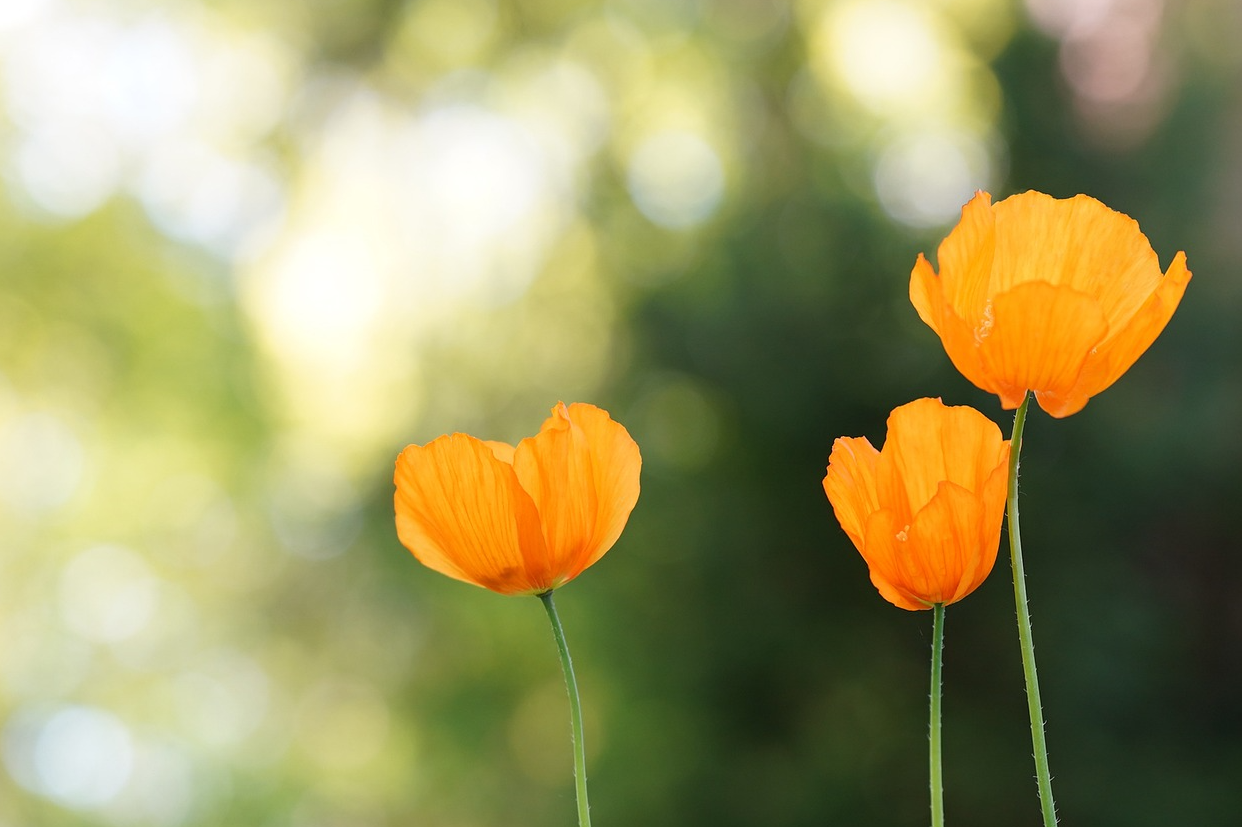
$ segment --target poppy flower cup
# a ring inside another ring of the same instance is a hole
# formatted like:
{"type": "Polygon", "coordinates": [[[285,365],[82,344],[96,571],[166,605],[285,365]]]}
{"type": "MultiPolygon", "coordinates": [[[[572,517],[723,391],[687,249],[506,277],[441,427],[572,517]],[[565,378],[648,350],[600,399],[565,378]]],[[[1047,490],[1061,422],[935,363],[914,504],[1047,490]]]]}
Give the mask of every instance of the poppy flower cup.
{"type": "Polygon", "coordinates": [[[877,451],[866,438],[838,438],[834,442],[823,487],[841,525],[869,567],[872,582],[886,600],[903,609],[920,610],[956,602],[974,591],[992,570],[997,556],[1006,495],[1010,443],[1002,439],[999,428],[982,414],[970,407],[947,407],[938,399],[920,399],[893,410],[888,420],[888,432],[883,448],[877,451]]]}
{"type": "Polygon", "coordinates": [[[457,433],[439,437],[423,446],[409,445],[398,457],[394,476],[396,524],[399,539],[425,566],[453,578],[505,594],[542,594],[565,584],[601,558],[617,541],[638,498],[641,459],[638,447],[625,428],[599,408],[586,403],[558,404],[537,434],[513,446],[457,433]]]}
{"type": "Polygon", "coordinates": [[[1083,194],[1062,201],[1032,190],[992,204],[990,195],[981,191],[963,208],[961,220],[938,247],[939,275],[921,253],[911,273],[910,298],[921,319],[936,332],[955,367],[978,387],[999,396],[1004,409],[1016,409],[1030,390],[1047,413],[1060,419],[1080,411],[1091,397],[1111,386],[1148,348],[1170,320],[1192,276],[1181,251],[1162,275],[1156,254],[1134,220],[1083,194]]]}

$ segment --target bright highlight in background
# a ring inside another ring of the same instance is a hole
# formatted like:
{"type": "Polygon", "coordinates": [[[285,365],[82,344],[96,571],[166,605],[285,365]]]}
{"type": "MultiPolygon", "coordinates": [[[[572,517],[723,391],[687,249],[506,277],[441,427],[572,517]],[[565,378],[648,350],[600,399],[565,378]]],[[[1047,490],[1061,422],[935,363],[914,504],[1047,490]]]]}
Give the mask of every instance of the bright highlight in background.
{"type": "Polygon", "coordinates": [[[929,14],[918,6],[886,0],[864,0],[835,6],[825,17],[821,56],[828,60],[833,72],[859,103],[879,114],[895,115],[905,111],[925,111],[931,106],[941,102],[949,55],[929,14]]]}
{"type": "Polygon", "coordinates": [[[724,190],[724,173],[719,155],[709,143],[697,135],[682,131],[666,131],[654,134],[642,141],[630,157],[628,171],[629,190],[635,203],[645,216],[658,225],[671,229],[684,229],[705,222],[719,206],[724,190]]]}
{"type": "Polygon", "coordinates": [[[16,510],[32,516],[44,514],[65,505],[78,489],[84,475],[86,465],[82,445],[76,434],[60,417],[50,413],[38,411],[19,415],[7,421],[0,420],[0,467],[6,470],[0,477],[0,500],[16,510]]]}
{"type": "Polygon", "coordinates": [[[989,153],[981,141],[967,132],[919,132],[897,139],[882,150],[874,175],[875,187],[882,206],[889,215],[908,226],[929,227],[948,223],[959,215],[962,207],[976,191],[990,187],[991,165],[989,153]]]}
{"type": "Polygon", "coordinates": [[[73,809],[91,809],[109,802],[120,792],[129,779],[133,765],[134,747],[128,728],[112,713],[86,706],[68,706],[49,710],[23,710],[11,718],[4,730],[4,759],[11,775],[25,788],[73,809]]]}
{"type": "Polygon", "coordinates": [[[133,552],[120,546],[102,545],[84,551],[71,560],[62,573],[60,593],[62,614],[68,626],[79,635],[89,640],[105,643],[117,642],[127,639],[142,630],[154,613],[158,595],[158,582],[143,559],[133,552]]]}

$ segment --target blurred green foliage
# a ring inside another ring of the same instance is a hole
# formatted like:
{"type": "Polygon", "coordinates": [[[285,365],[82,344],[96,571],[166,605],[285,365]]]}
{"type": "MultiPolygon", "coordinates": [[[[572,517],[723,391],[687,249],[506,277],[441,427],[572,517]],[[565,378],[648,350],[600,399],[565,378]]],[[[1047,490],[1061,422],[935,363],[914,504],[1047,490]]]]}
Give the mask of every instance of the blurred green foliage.
{"type": "MultiPolygon", "coordinates": [[[[1233,523],[1241,455],[1242,65],[1234,48],[1242,18],[1233,0],[1058,3],[1047,0],[665,0],[339,0],[315,2],[20,0],[0,9],[0,711],[0,825],[279,825],[283,827],[540,827],[573,822],[567,710],[553,644],[536,601],[498,597],[424,571],[396,541],[391,512],[391,464],[401,447],[454,429],[511,441],[533,431],[557,399],[595,401],[626,425],[644,450],[643,496],[618,546],[558,599],[584,692],[594,815],[598,825],[911,825],[926,818],[926,699],[930,617],[898,611],[879,599],[819,487],[833,438],[882,435],[888,410],[921,395],[978,407],[1008,430],[1008,414],[957,374],[907,301],[908,268],[938,243],[972,190],[1088,193],[1139,220],[1165,265],[1182,248],[1196,276],[1168,331],[1117,385],[1064,422],[1033,414],[1022,461],[1027,563],[1056,791],[1065,821],[1094,825],[1235,824],[1242,771],[1242,557],[1233,523]]],[[[1003,554],[993,577],[947,616],[944,753],[948,818],[961,827],[1039,823],[1011,595],[1003,554]]]]}

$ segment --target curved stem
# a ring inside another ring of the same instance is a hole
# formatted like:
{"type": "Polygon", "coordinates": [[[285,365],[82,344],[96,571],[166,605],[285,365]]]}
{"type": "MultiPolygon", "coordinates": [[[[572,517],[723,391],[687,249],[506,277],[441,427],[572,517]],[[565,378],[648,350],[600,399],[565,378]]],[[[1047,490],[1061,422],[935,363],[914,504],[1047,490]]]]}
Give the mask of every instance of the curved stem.
{"type": "Polygon", "coordinates": [[[571,717],[571,737],[574,755],[574,770],[579,827],[590,827],[590,821],[587,788],[583,721],[579,693],[570,655],[566,640],[553,600],[553,592],[549,591],[538,595],[544,606],[550,621],[557,646],[568,692],[571,717]]]}
{"type": "Polygon", "coordinates": [[[929,726],[930,760],[931,827],[944,827],[943,789],[941,751],[941,733],[942,659],[944,632],[944,603],[936,603],[933,607],[933,630],[929,726]]]}
{"type": "Polygon", "coordinates": [[[1017,483],[1023,430],[1030,399],[1029,392],[1016,411],[1011,441],[1008,486],[1008,529],[1021,654],[1024,670],[1036,774],[1044,827],[1055,827],[1057,821],[1053,796],[1039,689],[1020,538],[1017,483]]]}

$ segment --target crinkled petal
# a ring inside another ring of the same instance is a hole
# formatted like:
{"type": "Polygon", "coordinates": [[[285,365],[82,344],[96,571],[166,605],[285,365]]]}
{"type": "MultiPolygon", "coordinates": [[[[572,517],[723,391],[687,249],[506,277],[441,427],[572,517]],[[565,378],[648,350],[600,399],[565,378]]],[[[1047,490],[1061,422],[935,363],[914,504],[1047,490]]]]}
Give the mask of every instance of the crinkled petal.
{"type": "MultiPolygon", "coordinates": [[[[1118,330],[1114,330],[1091,357],[1093,371],[1085,373],[1073,391],[1084,401],[1109,387],[1121,377],[1151,345],[1167,325],[1180,302],[1191,277],[1183,252],[1178,252],[1163,279],[1129,321],[1118,330]]],[[[1060,413],[1049,410],[1049,414],[1065,416],[1075,410],[1060,413]]]]}
{"type": "MultiPolygon", "coordinates": [[[[956,306],[946,297],[942,278],[936,275],[927,259],[920,253],[912,270],[909,290],[911,302],[922,320],[940,337],[943,347],[956,368],[975,385],[990,392],[997,392],[991,385],[991,379],[983,368],[978,348],[977,328],[982,324],[986,300],[985,290],[990,276],[980,270],[985,262],[990,265],[990,252],[983,250],[971,258],[967,246],[972,243],[976,249],[984,243],[979,237],[984,234],[982,228],[962,234],[955,230],[941,247],[942,262],[946,255],[967,273],[949,277],[957,289],[959,304],[969,305],[965,310],[956,306]],[[962,312],[968,312],[970,321],[962,316],[962,312]],[[966,289],[968,282],[978,289],[966,289]]],[[[982,200],[978,196],[962,211],[975,223],[979,223],[982,200]]]]}
{"type": "MultiPolygon", "coordinates": [[[[1009,476],[1010,442],[1006,440],[997,459],[997,465],[987,478],[981,491],[975,493],[982,506],[982,523],[980,527],[980,540],[981,548],[998,549],[1006,512],[1009,476]]],[[[977,577],[980,584],[988,573],[984,572],[977,577]]]]}
{"type": "Polygon", "coordinates": [[[995,273],[990,292],[1000,294],[1019,284],[1038,281],[1071,288],[1095,298],[1111,329],[1128,321],[1159,283],[1161,275],[1157,257],[1135,220],[1084,194],[1063,200],[1033,191],[1009,197],[994,206],[997,239],[995,273]]]}
{"type": "Polygon", "coordinates": [[[856,547],[861,551],[864,546],[864,536],[867,517],[879,508],[876,492],[876,478],[875,469],[879,453],[866,438],[852,438],[842,437],[834,441],[826,474],[823,480],[823,487],[839,522],[856,547]]]}
{"type": "Polygon", "coordinates": [[[557,405],[536,436],[521,442],[515,452],[514,467],[520,482],[537,504],[547,544],[559,573],[558,585],[573,578],[608,551],[619,537],[638,498],[641,458],[638,447],[624,427],[612,420],[606,412],[590,404],[576,403],[570,406],[557,405]]]}
{"type": "Polygon", "coordinates": [[[1092,351],[1108,334],[1107,322],[1095,298],[1070,288],[1042,282],[1026,282],[995,297],[992,308],[993,324],[979,346],[985,371],[991,375],[1005,409],[1018,408],[1027,390],[1064,397],[1074,388],[1092,351]]]}
{"type": "Polygon", "coordinates": [[[878,499],[883,505],[905,515],[914,515],[935,496],[942,482],[949,481],[973,492],[980,491],[1002,455],[1007,458],[1007,449],[999,428],[979,411],[966,406],[946,406],[938,399],[923,398],[899,407],[891,413],[888,422],[888,435],[876,467],[878,499]]]}
{"type": "Polygon", "coordinates": [[[944,348],[951,361],[961,374],[982,390],[999,395],[1000,391],[996,378],[990,374],[983,361],[980,346],[983,336],[987,331],[986,326],[991,320],[985,319],[978,323],[968,323],[946,307],[941,320],[940,337],[944,348]]]}
{"type": "Polygon", "coordinates": [[[593,564],[613,546],[621,534],[638,499],[640,491],[641,454],[638,446],[624,426],[613,420],[606,411],[586,403],[573,403],[568,408],[568,416],[585,434],[591,458],[594,485],[597,497],[597,511],[594,531],[588,544],[584,568],[593,564]]]}
{"type": "Polygon", "coordinates": [[[921,318],[936,331],[956,368],[978,387],[998,395],[1004,408],[1017,408],[1028,390],[1034,392],[1041,407],[1054,416],[1064,417],[1080,410],[1093,395],[1115,382],[1158,336],[1180,300],[1190,276],[1181,253],[1163,277],[1156,254],[1134,220],[1085,195],[1060,200],[1039,192],[1024,192],[992,205],[987,193],[979,193],[963,208],[962,217],[938,249],[939,276],[920,255],[911,276],[910,297],[921,318]]]}
{"type": "Polygon", "coordinates": [[[946,303],[958,317],[973,325],[981,318],[989,296],[996,266],[997,229],[990,194],[980,191],[962,208],[962,217],[938,248],[937,255],[943,296],[946,303]]]}
{"type": "MultiPolygon", "coordinates": [[[[999,533],[991,546],[985,545],[984,504],[976,494],[951,482],[942,482],[934,496],[914,518],[908,533],[910,579],[924,589],[914,593],[928,603],[951,603],[961,599],[978,587],[992,570],[998,550],[999,533]]],[[[996,528],[999,532],[1000,513],[995,515],[996,528]]]]}
{"type": "Polygon", "coordinates": [[[531,497],[539,514],[557,585],[567,581],[582,568],[596,525],[598,505],[593,466],[588,440],[583,430],[568,418],[564,404],[557,407],[536,436],[522,440],[516,447],[513,466],[522,487],[531,497]]]}
{"type": "Polygon", "coordinates": [[[864,531],[865,541],[860,551],[868,566],[871,581],[883,598],[899,608],[914,611],[930,608],[930,604],[923,602],[918,596],[924,589],[926,584],[920,573],[917,561],[911,562],[909,545],[898,535],[908,532],[909,526],[900,522],[891,511],[883,509],[868,515],[864,531]]]}
{"type": "Polygon", "coordinates": [[[940,279],[922,253],[920,253],[912,270],[909,288],[910,299],[922,321],[940,336],[941,320],[945,303],[940,279]]]}
{"type": "Polygon", "coordinates": [[[505,442],[489,440],[482,440],[492,451],[496,458],[512,466],[515,452],[515,447],[505,442]]]}
{"type": "Polygon", "coordinates": [[[394,476],[396,523],[399,539],[423,564],[445,575],[505,594],[534,593],[550,588],[547,550],[534,502],[519,484],[512,466],[496,457],[493,447],[463,433],[440,437],[424,446],[410,445],[398,457],[394,476]]]}
{"type": "Polygon", "coordinates": [[[823,485],[840,523],[867,562],[873,584],[887,601],[913,611],[960,599],[978,586],[994,566],[1005,500],[1010,445],[993,422],[971,407],[947,407],[938,399],[919,399],[895,409],[889,417],[887,439],[878,453],[865,438],[836,439],[823,485]]]}

